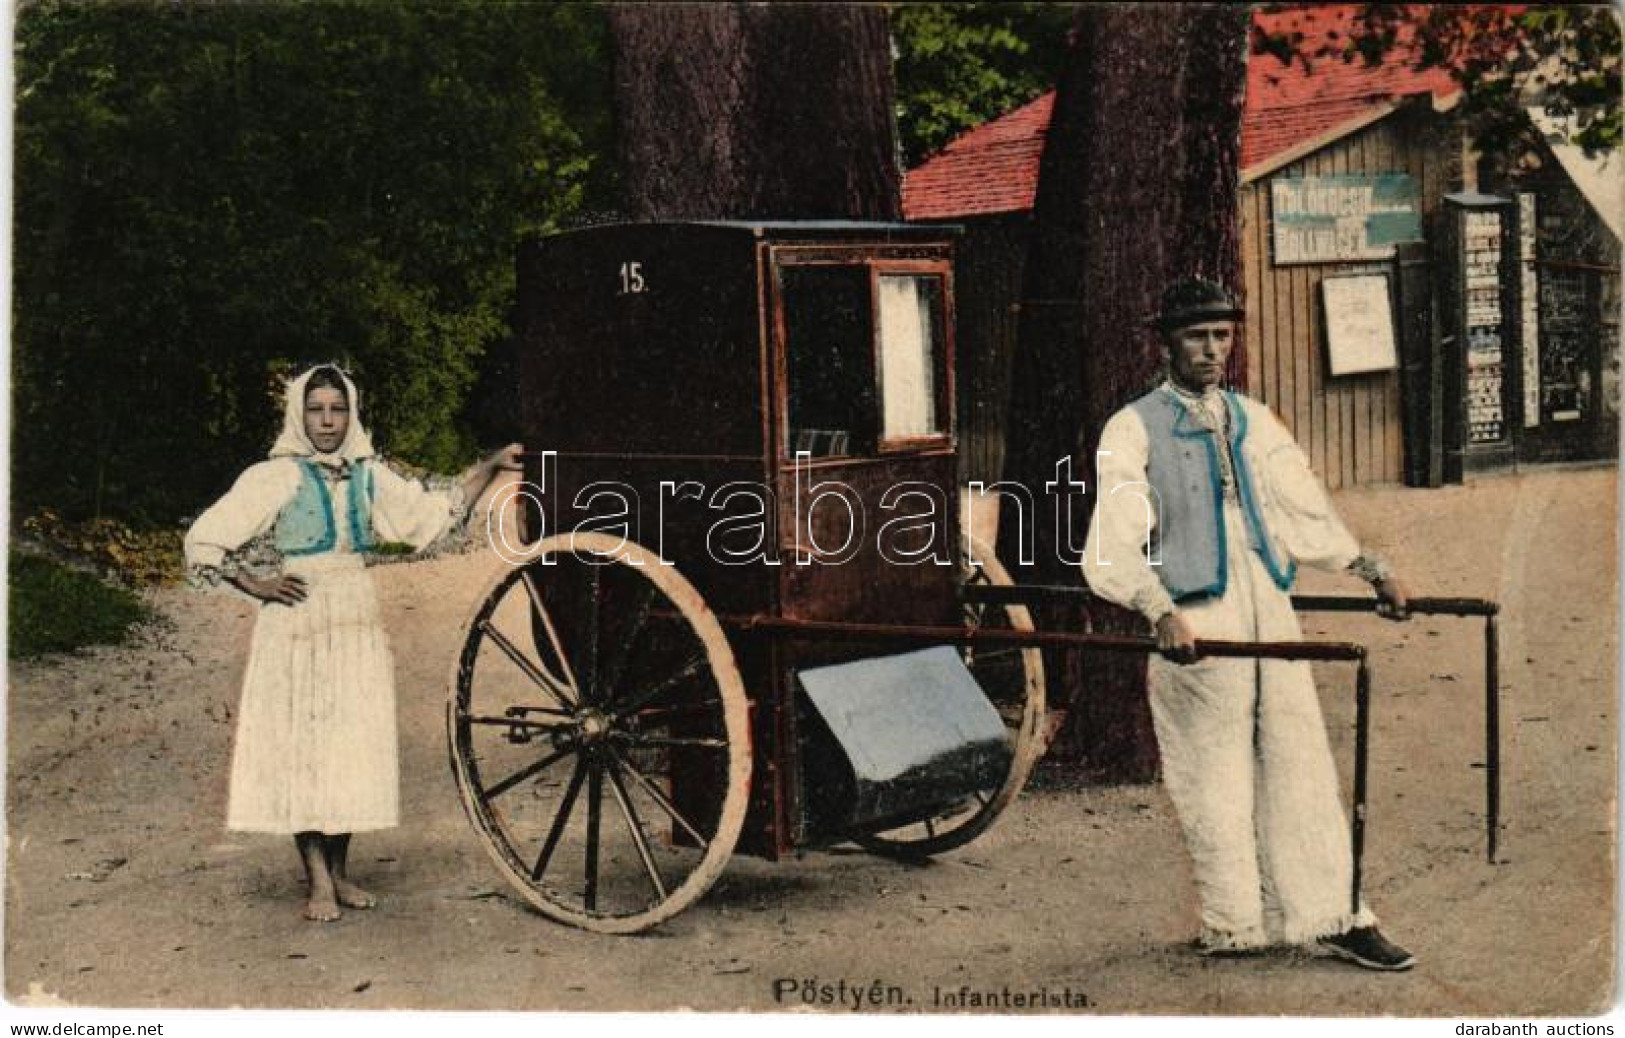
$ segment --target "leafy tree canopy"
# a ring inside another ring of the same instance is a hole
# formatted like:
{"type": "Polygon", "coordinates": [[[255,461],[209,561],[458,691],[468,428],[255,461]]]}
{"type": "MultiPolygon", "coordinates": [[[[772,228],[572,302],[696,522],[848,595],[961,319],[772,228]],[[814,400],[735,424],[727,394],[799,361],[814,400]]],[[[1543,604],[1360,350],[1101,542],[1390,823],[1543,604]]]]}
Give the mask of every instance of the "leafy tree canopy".
{"type": "MultiPolygon", "coordinates": [[[[13,493],[20,516],[49,504],[67,519],[103,514],[156,523],[194,512],[265,448],[278,417],[280,376],[309,361],[336,359],[352,367],[366,394],[364,414],[388,452],[423,466],[449,470],[473,450],[469,406],[501,394],[476,382],[483,362],[506,338],[516,238],[613,209],[609,38],[600,7],[578,5],[339,0],[315,5],[40,2],[21,8],[17,24],[13,493]]],[[[1051,86],[1063,59],[1072,10],[1067,4],[900,4],[892,7],[901,132],[912,159],[1051,86]]]]}
{"type": "Polygon", "coordinates": [[[1075,10],[1071,4],[974,2],[970,3],[899,3],[890,5],[900,132],[907,167],[916,165],[957,135],[1029,101],[1054,86],[1064,61],[1075,10]]]}
{"type": "MultiPolygon", "coordinates": [[[[1524,106],[1541,106],[1549,115],[1566,120],[1570,140],[1590,154],[1614,150],[1621,144],[1621,39],[1619,17],[1611,5],[1419,5],[1371,3],[1361,5],[1345,31],[1312,36],[1289,28],[1271,32],[1254,23],[1251,46],[1255,54],[1272,54],[1284,63],[1300,62],[1312,72],[1315,63],[1322,60],[1360,61],[1371,67],[1397,59],[1414,62],[1417,68],[1445,68],[1463,88],[1464,110],[1483,149],[1496,151],[1529,132],[1524,106]]],[[[1312,5],[1269,4],[1262,9],[1274,13],[1312,5]]]]}
{"type": "Polygon", "coordinates": [[[464,461],[474,446],[462,409],[483,353],[505,334],[517,236],[551,228],[608,194],[607,38],[599,11],[590,6],[376,1],[313,4],[35,3],[19,11],[16,37],[14,414],[14,500],[20,513],[47,501],[69,515],[110,514],[164,522],[199,508],[266,447],[278,416],[277,376],[307,361],[335,359],[352,367],[365,392],[363,413],[387,451],[441,471],[464,461]]]}

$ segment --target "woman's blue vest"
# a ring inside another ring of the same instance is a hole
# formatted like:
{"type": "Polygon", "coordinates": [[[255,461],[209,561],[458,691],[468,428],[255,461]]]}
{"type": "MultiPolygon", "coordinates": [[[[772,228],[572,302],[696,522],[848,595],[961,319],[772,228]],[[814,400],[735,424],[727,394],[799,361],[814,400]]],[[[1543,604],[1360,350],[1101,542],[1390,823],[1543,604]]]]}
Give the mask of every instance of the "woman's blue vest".
{"type": "MultiPolygon", "coordinates": [[[[333,550],[337,541],[333,504],[318,465],[306,459],[299,459],[301,478],[299,487],[292,501],[282,509],[276,521],[274,534],[275,547],[285,556],[310,555],[333,550]]],[[[370,466],[363,460],[352,465],[350,477],[347,481],[349,534],[353,551],[364,552],[371,547],[371,507],[374,489],[370,466]]]]}
{"type": "MultiPolygon", "coordinates": [[[[1224,496],[1216,434],[1199,423],[1173,393],[1158,388],[1130,405],[1144,422],[1148,440],[1147,479],[1156,495],[1160,579],[1175,602],[1223,594],[1227,586],[1227,532],[1224,520],[1224,496]]],[[[1285,591],[1295,578],[1295,565],[1269,534],[1260,509],[1253,477],[1243,449],[1248,430],[1247,415],[1232,393],[1221,392],[1231,417],[1231,450],[1239,500],[1249,534],[1249,542],[1276,584],[1285,591]]]]}

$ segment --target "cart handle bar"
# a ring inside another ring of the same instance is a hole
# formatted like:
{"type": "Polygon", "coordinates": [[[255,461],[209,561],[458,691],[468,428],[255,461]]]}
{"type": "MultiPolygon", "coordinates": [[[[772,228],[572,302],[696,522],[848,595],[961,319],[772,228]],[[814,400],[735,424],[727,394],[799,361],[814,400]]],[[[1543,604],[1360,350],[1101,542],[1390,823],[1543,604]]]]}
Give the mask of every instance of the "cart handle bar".
{"type": "MultiPolygon", "coordinates": [[[[1081,586],[1046,584],[990,585],[971,584],[961,588],[961,598],[966,601],[993,604],[1028,604],[1040,600],[1098,600],[1087,588],[1081,586]]],[[[1499,614],[1499,604],[1493,601],[1475,598],[1419,597],[1407,600],[1407,611],[1417,615],[1492,616],[1499,614]]],[[[1295,610],[1307,612],[1371,612],[1377,604],[1377,599],[1369,597],[1296,595],[1291,600],[1295,610]]]]}
{"type": "MultiPolygon", "coordinates": [[[[1500,608],[1498,602],[1477,598],[1419,597],[1407,599],[1406,612],[1422,615],[1479,616],[1489,617],[1498,615],[1500,608]]],[[[1322,596],[1301,595],[1292,597],[1292,605],[1298,611],[1347,612],[1370,612],[1376,605],[1378,600],[1368,597],[1322,596]]]]}
{"type": "MultiPolygon", "coordinates": [[[[1484,658],[1485,790],[1486,858],[1492,864],[1497,863],[1500,828],[1500,703],[1498,602],[1475,598],[1424,597],[1407,599],[1407,609],[1410,614],[1482,617],[1484,624],[1484,658]]],[[[963,601],[992,604],[1033,604],[1040,601],[1088,601],[1095,600],[1087,588],[1075,585],[1029,584],[999,586],[972,584],[960,588],[963,601]]],[[[1368,596],[1292,596],[1292,606],[1301,612],[1373,612],[1379,601],[1368,596]]]]}
{"type": "MultiPolygon", "coordinates": [[[[847,641],[903,641],[908,642],[1009,645],[1027,648],[1091,649],[1120,652],[1157,653],[1157,643],[1151,638],[1122,635],[935,626],[890,625],[795,619],[763,614],[717,616],[722,625],[741,632],[784,635],[792,638],[847,641]]],[[[1197,652],[1209,656],[1349,661],[1357,663],[1355,786],[1351,830],[1351,912],[1357,912],[1362,903],[1361,892],[1366,821],[1369,740],[1370,666],[1364,646],[1330,642],[1246,642],[1197,640],[1197,652]]]]}
{"type": "MultiPolygon", "coordinates": [[[[717,616],[723,626],[745,633],[780,633],[796,639],[847,641],[882,640],[931,644],[1004,645],[1028,648],[1081,649],[1149,654],[1159,651],[1156,640],[1141,636],[960,627],[858,623],[796,619],[763,614],[717,616]]],[[[1367,655],[1364,646],[1338,642],[1253,642],[1202,640],[1196,642],[1197,653],[1204,656],[1300,660],[1363,661],[1367,655]]]]}

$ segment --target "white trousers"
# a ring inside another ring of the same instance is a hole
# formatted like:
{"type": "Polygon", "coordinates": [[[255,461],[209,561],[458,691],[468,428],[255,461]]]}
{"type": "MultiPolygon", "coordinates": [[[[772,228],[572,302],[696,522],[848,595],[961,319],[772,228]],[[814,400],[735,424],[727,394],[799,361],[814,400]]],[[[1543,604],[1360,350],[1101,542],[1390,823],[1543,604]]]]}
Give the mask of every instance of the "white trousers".
{"type": "MultiPolygon", "coordinates": [[[[1176,807],[1194,867],[1202,905],[1202,942],[1210,947],[1243,948],[1304,943],[1376,921],[1366,906],[1351,912],[1351,848],[1337,776],[1308,662],[1209,658],[1184,667],[1153,655],[1149,668],[1150,699],[1166,787],[1176,807]]],[[[1278,588],[1249,544],[1240,508],[1226,503],[1228,580],[1224,596],[1179,607],[1199,639],[1254,641],[1300,641],[1301,632],[1287,593],[1278,588]]]]}

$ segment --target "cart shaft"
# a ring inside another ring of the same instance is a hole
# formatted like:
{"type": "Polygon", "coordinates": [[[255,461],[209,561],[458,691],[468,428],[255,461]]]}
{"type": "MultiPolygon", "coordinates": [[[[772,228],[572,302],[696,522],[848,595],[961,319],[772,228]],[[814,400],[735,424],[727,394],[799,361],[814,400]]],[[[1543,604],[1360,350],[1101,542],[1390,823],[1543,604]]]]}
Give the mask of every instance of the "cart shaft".
{"type": "Polygon", "coordinates": [[[1371,671],[1368,661],[1362,659],[1358,666],[1356,681],[1356,738],[1354,784],[1354,802],[1351,822],[1352,830],[1351,917],[1360,913],[1364,847],[1367,817],[1371,671]]]}
{"type": "Polygon", "coordinates": [[[1486,790],[1487,860],[1491,865],[1496,863],[1499,837],[1500,783],[1499,641],[1496,615],[1492,613],[1485,616],[1485,658],[1486,790]]]}
{"type": "MultiPolygon", "coordinates": [[[[972,585],[961,588],[961,598],[966,601],[994,604],[1032,604],[1048,601],[1101,601],[1085,587],[1073,585],[1040,584],[996,585],[972,585]]],[[[1491,616],[1498,614],[1499,606],[1495,602],[1478,598],[1424,597],[1408,599],[1407,610],[1416,615],[1491,616]]],[[[1303,612],[1372,612],[1378,601],[1373,597],[1296,595],[1291,597],[1294,609],[1303,612]]]]}
{"type": "MultiPolygon", "coordinates": [[[[980,645],[1001,645],[1028,648],[1074,649],[1148,654],[1159,651],[1155,639],[1126,635],[1017,630],[947,626],[899,625],[807,620],[760,614],[742,616],[726,615],[717,617],[724,627],[734,631],[788,636],[793,639],[841,641],[892,641],[902,643],[980,645]]],[[[1357,644],[1334,642],[1258,642],[1199,640],[1196,644],[1198,653],[1203,656],[1335,661],[1357,661],[1365,658],[1365,649],[1357,644]]]]}
{"type": "MultiPolygon", "coordinates": [[[[1487,861],[1492,864],[1497,860],[1500,822],[1500,710],[1498,628],[1499,605],[1494,601],[1476,598],[1422,597],[1407,600],[1407,610],[1412,614],[1484,618],[1485,726],[1485,812],[1487,861]]],[[[1086,587],[1074,585],[1026,584],[1009,586],[987,585],[967,585],[960,590],[964,601],[992,604],[1036,604],[1042,602],[1083,602],[1098,601],[1086,587]]],[[[1292,595],[1293,609],[1302,612],[1368,613],[1374,610],[1379,601],[1373,597],[1292,595]]],[[[1225,652],[1205,650],[1211,655],[1229,655],[1225,652]]],[[[1307,656],[1314,659],[1353,657],[1307,656]]]]}

